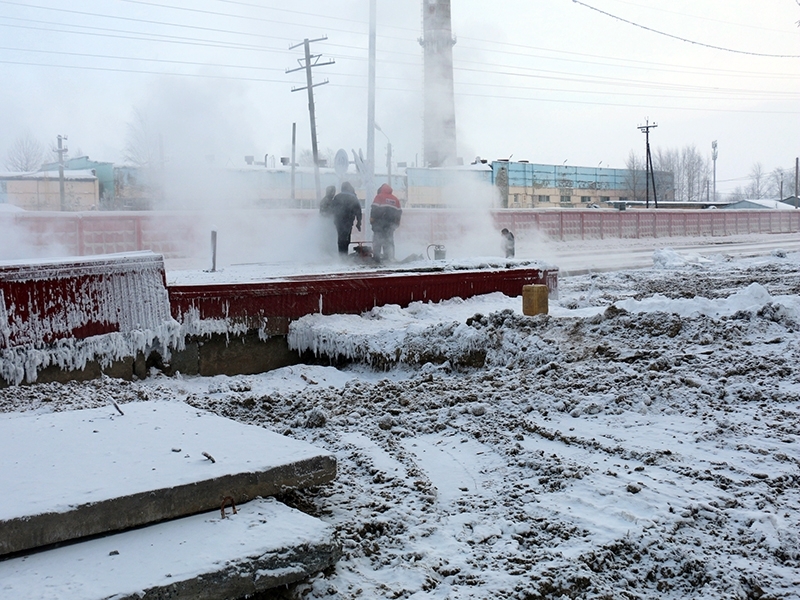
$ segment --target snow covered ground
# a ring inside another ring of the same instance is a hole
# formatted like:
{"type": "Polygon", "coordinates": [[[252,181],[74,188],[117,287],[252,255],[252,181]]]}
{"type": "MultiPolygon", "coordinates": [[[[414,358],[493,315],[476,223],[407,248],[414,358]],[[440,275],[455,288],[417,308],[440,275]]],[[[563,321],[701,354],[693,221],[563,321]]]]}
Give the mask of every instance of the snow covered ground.
{"type": "Polygon", "coordinates": [[[45,412],[162,399],[179,401],[312,443],[336,454],[340,469],[336,482],[314,490],[288,494],[282,499],[336,527],[346,552],[335,568],[286,592],[296,598],[609,598],[800,599],[800,253],[779,251],[749,259],[696,250],[690,254],[662,248],[651,254],[649,268],[562,277],[548,316],[524,317],[520,299],[495,294],[465,301],[378,308],[362,316],[308,316],[293,326],[292,344],[337,356],[335,369],[323,356],[317,365],[295,366],[253,377],[156,378],[133,383],[107,379],[87,383],[45,384],[0,390],[0,410],[45,412]]]}

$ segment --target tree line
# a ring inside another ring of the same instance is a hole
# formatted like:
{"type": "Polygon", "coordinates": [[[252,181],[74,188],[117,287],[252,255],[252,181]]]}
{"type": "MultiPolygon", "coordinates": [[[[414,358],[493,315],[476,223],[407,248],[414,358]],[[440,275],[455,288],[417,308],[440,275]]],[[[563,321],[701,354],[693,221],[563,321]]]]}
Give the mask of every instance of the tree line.
{"type": "MultiPolygon", "coordinates": [[[[710,157],[703,154],[692,144],[681,148],[657,149],[652,153],[653,167],[655,173],[656,187],[660,197],[666,197],[683,202],[704,202],[712,200],[713,192],[713,163],[710,157]],[[663,174],[673,173],[672,189],[666,189],[663,174]]],[[[795,186],[795,167],[776,167],[769,171],[759,162],[755,162],[747,175],[742,180],[747,182],[737,186],[733,190],[723,195],[717,192],[717,200],[736,201],[747,199],[776,199],[781,197],[785,198],[794,194],[795,186]]],[[[631,149],[625,166],[631,173],[630,186],[637,200],[644,199],[646,194],[645,183],[645,157],[631,149]]]]}

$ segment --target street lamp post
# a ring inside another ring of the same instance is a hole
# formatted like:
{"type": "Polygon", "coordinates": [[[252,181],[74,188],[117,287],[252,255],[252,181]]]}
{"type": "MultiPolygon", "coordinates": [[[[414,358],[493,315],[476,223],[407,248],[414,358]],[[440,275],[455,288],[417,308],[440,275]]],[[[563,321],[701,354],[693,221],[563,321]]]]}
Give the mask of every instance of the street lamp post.
{"type": "Polygon", "coordinates": [[[717,199],[716,194],[716,163],[718,155],[717,145],[717,141],[715,139],[712,143],[712,148],[713,170],[713,200],[715,203],[717,199]]]}
{"type": "Polygon", "coordinates": [[[391,141],[388,136],[381,128],[376,122],[374,125],[375,129],[381,133],[386,137],[387,141],[387,168],[388,182],[391,187],[392,183],[392,145],[391,141]]]}

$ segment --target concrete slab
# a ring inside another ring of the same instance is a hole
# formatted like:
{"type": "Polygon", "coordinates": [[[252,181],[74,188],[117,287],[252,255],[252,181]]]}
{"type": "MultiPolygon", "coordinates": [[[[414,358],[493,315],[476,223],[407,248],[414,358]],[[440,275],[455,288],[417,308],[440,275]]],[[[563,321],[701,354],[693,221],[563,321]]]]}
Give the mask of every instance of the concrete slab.
{"type": "Polygon", "coordinates": [[[0,597],[18,600],[50,600],[54,598],[79,598],[83,600],[166,600],[230,600],[303,579],[333,564],[340,555],[340,547],[333,537],[331,527],[314,518],[289,508],[273,499],[258,499],[240,507],[236,516],[228,510],[224,520],[219,510],[140,529],[91,540],[0,562],[0,597]]]}
{"type": "Polygon", "coordinates": [[[244,425],[177,402],[136,402],[105,408],[39,415],[0,415],[0,437],[6,450],[0,469],[0,555],[195,514],[220,507],[225,497],[232,497],[236,505],[288,489],[324,484],[336,477],[336,457],[310,445],[255,426],[244,425]]]}

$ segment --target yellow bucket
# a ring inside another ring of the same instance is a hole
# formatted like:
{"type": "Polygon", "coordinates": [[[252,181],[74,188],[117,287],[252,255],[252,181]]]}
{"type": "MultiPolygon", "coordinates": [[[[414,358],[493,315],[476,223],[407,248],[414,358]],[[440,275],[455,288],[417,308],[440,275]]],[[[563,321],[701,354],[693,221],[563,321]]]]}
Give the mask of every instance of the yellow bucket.
{"type": "Polygon", "coordinates": [[[532,316],[542,314],[548,314],[548,289],[546,285],[538,284],[533,285],[523,285],[523,306],[522,311],[525,316],[532,316]]]}

